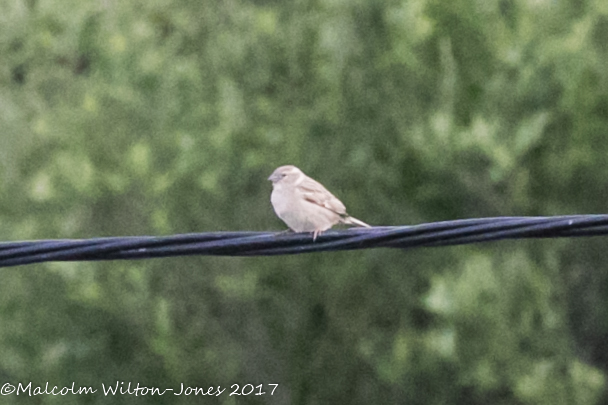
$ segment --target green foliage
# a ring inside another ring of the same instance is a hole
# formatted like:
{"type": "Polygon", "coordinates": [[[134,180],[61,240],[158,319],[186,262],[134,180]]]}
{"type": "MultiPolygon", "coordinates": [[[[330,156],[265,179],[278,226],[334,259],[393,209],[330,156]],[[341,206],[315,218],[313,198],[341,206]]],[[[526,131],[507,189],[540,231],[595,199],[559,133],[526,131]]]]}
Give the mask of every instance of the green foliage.
{"type": "MultiPolygon", "coordinates": [[[[199,231],[283,229],[270,208],[268,175],[280,164],[295,164],[336,193],[355,216],[373,224],[393,225],[492,215],[544,215],[605,212],[608,144],[608,8],[603,1],[454,0],[320,1],[143,1],[7,0],[0,3],[0,234],[4,240],[182,233],[199,231]]],[[[608,253],[600,240],[501,242],[490,245],[402,252],[381,250],[266,258],[187,258],[132,262],[42,264],[0,270],[0,382],[100,387],[122,381],[173,389],[181,383],[199,387],[279,383],[276,395],[204,398],[213,403],[593,404],[606,402],[608,315],[606,297],[608,253]]],[[[100,393],[84,396],[3,397],[7,403],[131,403],[128,395],[109,398],[100,393]]],[[[152,399],[157,403],[198,404],[202,398],[166,395],[152,399]]]]}

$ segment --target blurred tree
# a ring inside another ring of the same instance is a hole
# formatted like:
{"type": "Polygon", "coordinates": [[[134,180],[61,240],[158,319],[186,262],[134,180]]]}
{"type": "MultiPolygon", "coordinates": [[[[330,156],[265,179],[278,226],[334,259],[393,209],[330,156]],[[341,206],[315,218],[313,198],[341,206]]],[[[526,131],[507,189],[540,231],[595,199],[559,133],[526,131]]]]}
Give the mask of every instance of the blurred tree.
{"type": "MultiPolygon", "coordinates": [[[[268,202],[271,187],[264,179],[280,164],[294,163],[337,193],[353,215],[373,224],[407,224],[435,220],[496,215],[543,215],[604,212],[608,121],[608,10],[602,1],[457,0],[247,1],[204,2],[187,0],[130,1],[8,0],[0,3],[0,233],[4,239],[63,238],[241,229],[282,229],[268,202]]],[[[607,402],[605,341],[608,331],[605,288],[607,255],[601,240],[504,242],[489,245],[401,252],[382,250],[267,258],[190,258],[121,263],[59,263],[0,270],[0,358],[0,378],[15,383],[100,386],[122,381],[162,387],[279,383],[275,395],[239,397],[244,403],[343,403],[590,404],[607,402]]],[[[61,398],[69,403],[128,403],[130,396],[106,397],[100,394],[61,398]]],[[[158,403],[199,403],[198,397],[156,396],[158,403]]],[[[232,403],[227,393],[209,402],[232,403]]],[[[44,395],[29,402],[48,403],[56,400],[44,395]]],[[[23,398],[7,396],[8,403],[23,403],[23,398]]]]}

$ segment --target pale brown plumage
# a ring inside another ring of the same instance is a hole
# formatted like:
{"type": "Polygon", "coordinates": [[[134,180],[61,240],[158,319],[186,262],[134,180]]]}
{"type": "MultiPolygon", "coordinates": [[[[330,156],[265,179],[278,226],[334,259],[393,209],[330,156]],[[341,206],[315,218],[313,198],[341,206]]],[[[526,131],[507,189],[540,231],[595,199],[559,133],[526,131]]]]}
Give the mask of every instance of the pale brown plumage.
{"type": "Polygon", "coordinates": [[[313,240],[322,232],[330,228],[337,223],[342,223],[365,227],[371,226],[347,214],[344,204],[318,182],[307,176],[295,166],[288,165],[277,168],[268,179],[273,182],[273,191],[271,195],[271,202],[277,216],[285,222],[289,228],[296,232],[313,232],[313,240]]]}

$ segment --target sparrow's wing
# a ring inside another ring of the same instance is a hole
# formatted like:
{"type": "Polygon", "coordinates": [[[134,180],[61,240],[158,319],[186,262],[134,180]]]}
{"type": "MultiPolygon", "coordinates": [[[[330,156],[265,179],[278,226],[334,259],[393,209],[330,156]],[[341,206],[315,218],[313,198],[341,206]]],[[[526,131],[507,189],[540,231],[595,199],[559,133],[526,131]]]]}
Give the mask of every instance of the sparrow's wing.
{"type": "Polygon", "coordinates": [[[304,197],[308,201],[328,209],[340,215],[346,214],[346,209],[342,202],[333,195],[322,185],[316,181],[308,177],[306,177],[298,186],[304,197]]]}

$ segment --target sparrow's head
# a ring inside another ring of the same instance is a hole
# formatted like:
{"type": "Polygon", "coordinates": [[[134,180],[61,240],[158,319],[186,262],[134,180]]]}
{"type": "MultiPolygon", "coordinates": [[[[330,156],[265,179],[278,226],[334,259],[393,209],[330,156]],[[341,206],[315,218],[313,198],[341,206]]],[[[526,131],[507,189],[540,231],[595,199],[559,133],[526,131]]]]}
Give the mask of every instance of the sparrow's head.
{"type": "Polygon", "coordinates": [[[303,174],[301,170],[296,167],[292,165],[285,165],[287,166],[282,166],[276,169],[271,175],[268,179],[273,183],[273,185],[279,182],[284,183],[292,183],[297,181],[303,174]]]}

